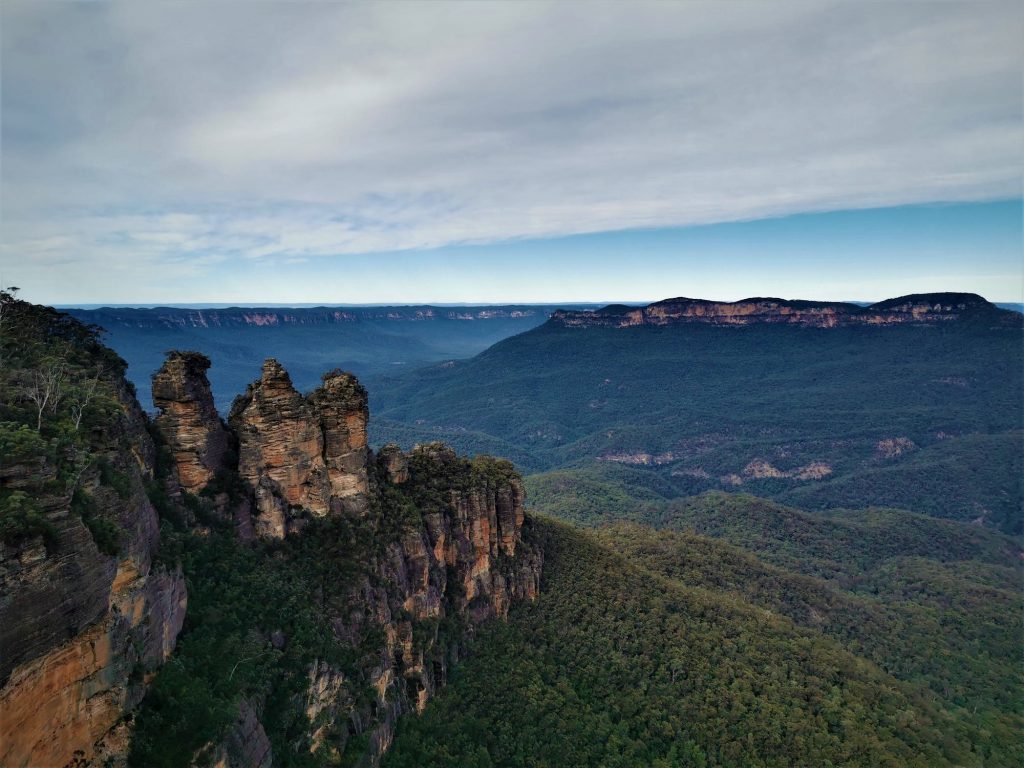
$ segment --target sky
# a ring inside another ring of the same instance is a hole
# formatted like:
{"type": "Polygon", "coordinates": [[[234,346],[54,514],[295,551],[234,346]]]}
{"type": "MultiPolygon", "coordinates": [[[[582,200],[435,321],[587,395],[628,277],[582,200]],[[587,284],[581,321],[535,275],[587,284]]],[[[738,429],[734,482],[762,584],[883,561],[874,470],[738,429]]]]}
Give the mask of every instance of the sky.
{"type": "Polygon", "coordinates": [[[518,2],[83,2],[3,0],[0,47],[0,281],[43,303],[314,302],[332,303],[644,301],[679,295],[727,300],[757,295],[864,301],[934,290],[975,291],[994,301],[1023,300],[1022,183],[1024,167],[1024,3],[967,2],[518,2]]]}

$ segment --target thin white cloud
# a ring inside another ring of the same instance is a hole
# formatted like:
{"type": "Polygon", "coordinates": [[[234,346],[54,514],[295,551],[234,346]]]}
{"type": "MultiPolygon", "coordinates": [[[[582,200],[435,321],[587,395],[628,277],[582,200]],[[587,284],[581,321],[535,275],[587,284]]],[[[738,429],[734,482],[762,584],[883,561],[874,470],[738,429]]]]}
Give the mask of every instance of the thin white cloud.
{"type": "Polygon", "coordinates": [[[3,8],[3,260],[87,272],[112,264],[126,280],[141,279],[163,263],[195,276],[225,259],[303,259],[643,227],[700,224],[816,211],[938,201],[971,201],[1015,197],[1021,194],[1024,6],[1017,2],[851,2],[771,3],[757,2],[555,3],[125,3],[5,2],[3,8]]]}

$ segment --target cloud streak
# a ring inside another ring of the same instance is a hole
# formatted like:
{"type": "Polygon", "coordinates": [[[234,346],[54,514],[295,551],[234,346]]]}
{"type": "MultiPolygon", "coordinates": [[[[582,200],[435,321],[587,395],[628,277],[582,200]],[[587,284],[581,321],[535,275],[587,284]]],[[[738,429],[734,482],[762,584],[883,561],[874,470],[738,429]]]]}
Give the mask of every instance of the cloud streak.
{"type": "Polygon", "coordinates": [[[165,267],[196,277],[222,261],[298,260],[648,227],[684,226],[809,212],[939,201],[979,201],[1021,196],[1023,13],[1020,3],[430,3],[13,3],[3,7],[3,262],[84,272],[111,264],[139,274],[165,267]]]}

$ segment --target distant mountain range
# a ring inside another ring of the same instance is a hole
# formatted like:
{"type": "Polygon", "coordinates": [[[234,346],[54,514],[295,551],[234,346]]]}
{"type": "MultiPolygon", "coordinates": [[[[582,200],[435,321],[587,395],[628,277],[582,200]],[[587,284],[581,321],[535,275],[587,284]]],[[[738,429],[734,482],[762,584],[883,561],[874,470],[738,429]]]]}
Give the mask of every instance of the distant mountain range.
{"type": "MultiPolygon", "coordinates": [[[[442,306],[254,307],[205,308],[161,307],[106,307],[95,309],[68,308],[66,312],[84,323],[98,325],[107,332],[105,341],[129,362],[128,377],[136,386],[142,406],[150,408],[150,375],[161,366],[166,350],[183,349],[204,352],[214,362],[210,379],[218,408],[226,413],[234,397],[244,391],[247,384],[259,375],[261,363],[266,357],[275,357],[287,366],[301,391],[315,388],[323,371],[339,367],[362,376],[452,359],[471,357],[500,340],[543,324],[560,305],[442,306]]],[[[598,305],[574,305],[572,311],[592,309],[598,305]]]]}
{"type": "MultiPolygon", "coordinates": [[[[542,323],[559,305],[470,305],[448,306],[417,305],[369,306],[324,306],[292,307],[281,306],[251,307],[101,307],[93,309],[69,308],[64,311],[78,318],[86,318],[97,324],[115,326],[181,328],[304,325],[327,325],[387,321],[396,322],[445,321],[525,320],[533,318],[542,323]]],[[[597,305],[574,305],[573,310],[584,310],[597,305]]]]}
{"type": "Polygon", "coordinates": [[[826,328],[855,325],[884,325],[946,321],[966,317],[984,317],[994,322],[1017,323],[1019,319],[973,293],[934,293],[904,296],[867,305],[841,302],[822,302],[759,297],[730,302],[717,302],[700,299],[680,298],[668,299],[640,307],[625,305],[610,305],[595,311],[561,310],[553,314],[552,321],[566,327],[630,327],[640,325],[662,326],[683,323],[700,323],[720,325],[749,325],[757,323],[779,323],[826,328]]]}

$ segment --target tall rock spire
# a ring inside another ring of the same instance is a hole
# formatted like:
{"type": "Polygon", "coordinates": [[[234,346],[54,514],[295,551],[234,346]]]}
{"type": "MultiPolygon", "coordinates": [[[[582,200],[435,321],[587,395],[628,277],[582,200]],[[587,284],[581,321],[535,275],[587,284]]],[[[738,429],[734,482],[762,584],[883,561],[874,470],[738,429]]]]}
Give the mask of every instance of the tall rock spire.
{"type": "Polygon", "coordinates": [[[336,371],[324,375],[322,386],[306,398],[296,391],[285,369],[275,359],[267,359],[263,366],[261,378],[249,385],[245,394],[236,399],[228,420],[239,441],[239,476],[256,495],[257,529],[264,535],[279,536],[288,531],[290,510],[301,508],[316,516],[345,512],[361,514],[367,510],[369,492],[367,435],[368,411],[366,392],[352,374],[336,371]]]}
{"type": "Polygon", "coordinates": [[[196,494],[203,489],[223,465],[229,444],[229,436],[221,421],[215,408],[206,372],[210,365],[210,360],[199,352],[170,352],[164,364],[153,376],[152,388],[154,405],[160,412],[156,419],[156,424],[167,443],[173,457],[181,489],[196,494]]]}

